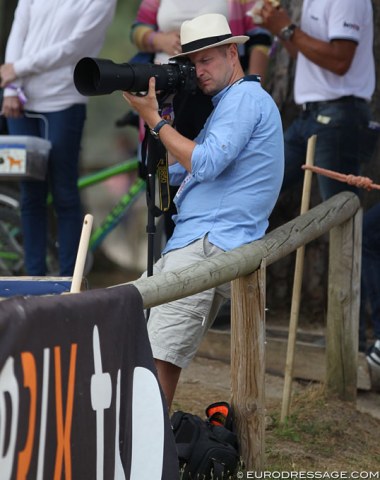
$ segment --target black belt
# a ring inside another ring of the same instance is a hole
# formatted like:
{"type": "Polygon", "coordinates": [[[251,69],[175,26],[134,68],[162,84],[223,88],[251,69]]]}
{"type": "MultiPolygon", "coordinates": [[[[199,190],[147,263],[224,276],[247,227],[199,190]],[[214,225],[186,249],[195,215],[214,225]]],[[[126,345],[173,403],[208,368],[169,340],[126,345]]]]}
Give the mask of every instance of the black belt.
{"type": "Polygon", "coordinates": [[[337,103],[366,103],[368,102],[364,98],[358,97],[352,95],[350,96],[343,96],[335,99],[323,101],[309,102],[302,104],[302,110],[304,111],[308,111],[316,109],[323,106],[332,104],[337,103]]]}

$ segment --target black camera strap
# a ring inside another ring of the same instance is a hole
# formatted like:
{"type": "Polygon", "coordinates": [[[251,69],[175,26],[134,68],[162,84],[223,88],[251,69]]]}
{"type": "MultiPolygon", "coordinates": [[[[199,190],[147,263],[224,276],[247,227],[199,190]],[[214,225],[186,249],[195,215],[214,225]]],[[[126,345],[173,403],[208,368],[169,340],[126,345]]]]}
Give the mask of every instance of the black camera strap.
{"type": "MultiPolygon", "coordinates": [[[[148,237],[148,255],[147,276],[153,276],[154,250],[154,236],[156,232],[155,217],[159,216],[169,208],[170,200],[167,152],[162,142],[151,134],[149,129],[146,125],[146,130],[142,146],[142,164],[140,173],[146,182],[146,195],[148,211],[148,220],[146,230],[148,237]],[[156,204],[156,181],[158,181],[160,204],[159,208],[156,204]]],[[[149,309],[147,312],[147,319],[149,316],[149,309]]]]}
{"type": "Polygon", "coordinates": [[[252,81],[259,82],[261,81],[260,76],[254,74],[250,74],[243,77],[244,78],[240,81],[252,81]]]}
{"type": "Polygon", "coordinates": [[[152,211],[156,218],[169,209],[171,200],[170,195],[168,167],[168,155],[166,149],[160,140],[152,137],[147,126],[145,127],[145,135],[141,147],[142,162],[140,166],[140,176],[147,181],[147,194],[148,206],[152,211]],[[155,189],[152,183],[157,178],[158,188],[158,197],[159,205],[155,206],[155,189]]]}

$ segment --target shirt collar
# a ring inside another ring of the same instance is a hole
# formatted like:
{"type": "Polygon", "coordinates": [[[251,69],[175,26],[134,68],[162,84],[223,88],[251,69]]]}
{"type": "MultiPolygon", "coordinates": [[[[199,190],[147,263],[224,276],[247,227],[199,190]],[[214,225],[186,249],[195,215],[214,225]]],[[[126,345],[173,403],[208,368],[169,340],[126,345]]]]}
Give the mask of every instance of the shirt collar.
{"type": "Polygon", "coordinates": [[[227,86],[215,95],[212,98],[212,102],[214,106],[215,107],[219,102],[224,95],[230,88],[243,82],[244,81],[253,81],[260,82],[260,78],[256,75],[248,75],[244,77],[237,80],[233,83],[232,84],[227,86]]]}
{"type": "Polygon", "coordinates": [[[230,87],[232,85],[229,85],[223,89],[215,95],[212,98],[212,102],[214,106],[215,107],[219,102],[226,92],[230,87]]]}

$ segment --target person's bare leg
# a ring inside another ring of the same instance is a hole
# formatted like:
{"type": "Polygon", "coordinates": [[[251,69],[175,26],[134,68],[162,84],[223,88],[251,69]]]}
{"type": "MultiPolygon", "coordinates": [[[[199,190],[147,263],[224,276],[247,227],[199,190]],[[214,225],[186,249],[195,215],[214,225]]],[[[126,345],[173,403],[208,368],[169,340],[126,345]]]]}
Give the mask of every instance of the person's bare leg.
{"type": "Polygon", "coordinates": [[[168,407],[170,409],[181,372],[181,368],[177,366],[162,360],[155,359],[155,364],[157,369],[158,377],[160,384],[165,396],[167,401],[168,407]]]}

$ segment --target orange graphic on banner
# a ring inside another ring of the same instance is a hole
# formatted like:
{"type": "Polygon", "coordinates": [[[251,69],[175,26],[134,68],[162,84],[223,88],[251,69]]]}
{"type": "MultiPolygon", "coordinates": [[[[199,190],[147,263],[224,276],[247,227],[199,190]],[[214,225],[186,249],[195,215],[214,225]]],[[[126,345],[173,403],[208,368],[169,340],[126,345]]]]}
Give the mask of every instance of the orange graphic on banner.
{"type": "Polygon", "coordinates": [[[17,480],[21,480],[26,479],[30,465],[31,458],[32,454],[36,420],[37,394],[37,379],[35,359],[30,352],[22,352],[21,357],[24,379],[24,387],[29,389],[30,393],[29,421],[28,428],[27,437],[24,449],[18,454],[17,476],[17,480]]]}
{"type": "Polygon", "coordinates": [[[65,480],[72,480],[70,440],[72,420],[74,394],[76,358],[77,350],[77,345],[73,344],[71,347],[69,373],[66,405],[65,426],[63,417],[61,364],[60,347],[54,347],[55,369],[56,412],[57,432],[57,447],[54,480],[60,480],[62,472],[63,456],[65,460],[65,480]]]}

